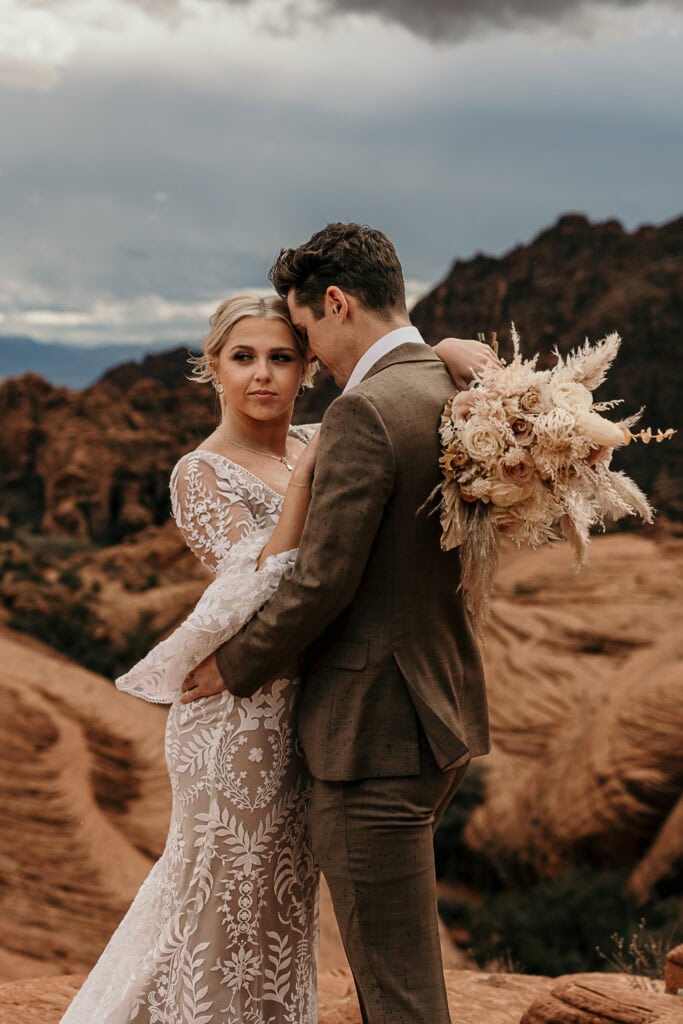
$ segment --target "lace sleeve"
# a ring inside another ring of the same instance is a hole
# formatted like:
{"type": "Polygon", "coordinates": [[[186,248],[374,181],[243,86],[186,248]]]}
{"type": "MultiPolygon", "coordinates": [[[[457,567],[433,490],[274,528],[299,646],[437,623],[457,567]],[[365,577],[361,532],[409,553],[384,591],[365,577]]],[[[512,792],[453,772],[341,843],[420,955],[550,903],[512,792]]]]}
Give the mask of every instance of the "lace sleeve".
{"type": "Polygon", "coordinates": [[[269,556],[259,570],[258,558],[274,529],[274,524],[264,527],[258,525],[243,497],[224,479],[218,477],[207,463],[192,459],[193,453],[175,469],[171,482],[172,505],[175,519],[192,550],[216,576],[185,621],[168,637],[155,646],[143,659],[115,681],[118,689],[151,702],[172,703],[189,672],[239,630],[255,611],[273,595],[284,572],[295,564],[296,550],[269,556]]]}
{"type": "Polygon", "coordinates": [[[254,519],[247,505],[228,481],[217,475],[211,461],[200,452],[191,452],[180,460],[173,471],[170,482],[172,514],[190,549],[209,570],[215,574],[219,564],[231,548],[250,533],[254,527],[254,519]]]}

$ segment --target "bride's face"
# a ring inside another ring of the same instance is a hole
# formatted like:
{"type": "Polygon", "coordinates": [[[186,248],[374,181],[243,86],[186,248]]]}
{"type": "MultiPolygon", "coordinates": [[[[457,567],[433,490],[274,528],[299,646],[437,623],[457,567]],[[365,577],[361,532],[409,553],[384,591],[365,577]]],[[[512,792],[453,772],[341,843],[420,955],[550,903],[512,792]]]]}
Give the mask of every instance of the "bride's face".
{"type": "Polygon", "coordinates": [[[219,356],[216,375],[224,387],[224,400],[230,408],[258,420],[271,420],[290,412],[302,380],[304,369],[304,360],[287,325],[281,321],[246,316],[232,328],[219,356]]]}

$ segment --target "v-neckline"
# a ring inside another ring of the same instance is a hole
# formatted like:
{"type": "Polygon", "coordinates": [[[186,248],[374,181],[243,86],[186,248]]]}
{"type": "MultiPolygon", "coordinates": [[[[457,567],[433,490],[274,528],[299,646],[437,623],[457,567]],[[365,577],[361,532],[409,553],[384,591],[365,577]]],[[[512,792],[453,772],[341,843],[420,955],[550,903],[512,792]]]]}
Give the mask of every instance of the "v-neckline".
{"type": "MultiPolygon", "coordinates": [[[[236,467],[263,486],[274,495],[283,500],[286,494],[273,488],[269,485],[261,478],[247,469],[241,464],[227,456],[209,449],[201,448],[195,448],[192,453],[212,455],[236,467]]],[[[287,437],[292,436],[298,440],[302,440],[302,438],[293,433],[290,427],[287,437]]]]}
{"type": "Polygon", "coordinates": [[[227,456],[209,449],[197,448],[190,454],[197,454],[213,456],[231,465],[240,470],[245,474],[268,490],[279,498],[284,499],[285,494],[276,490],[266,483],[263,479],[252,473],[239,463],[236,462],[227,456]]]}

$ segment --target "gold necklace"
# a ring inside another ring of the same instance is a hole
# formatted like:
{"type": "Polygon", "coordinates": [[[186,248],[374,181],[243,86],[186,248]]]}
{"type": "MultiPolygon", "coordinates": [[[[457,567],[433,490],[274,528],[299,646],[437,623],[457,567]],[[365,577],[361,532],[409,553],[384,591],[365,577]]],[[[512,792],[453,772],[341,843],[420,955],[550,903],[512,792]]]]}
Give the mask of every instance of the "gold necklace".
{"type": "Polygon", "coordinates": [[[270,458],[283,464],[290,473],[293,472],[294,466],[291,465],[289,461],[289,456],[287,452],[283,457],[255,449],[234,440],[221,431],[226,440],[238,447],[248,451],[254,454],[258,454],[262,456],[270,458]]]}

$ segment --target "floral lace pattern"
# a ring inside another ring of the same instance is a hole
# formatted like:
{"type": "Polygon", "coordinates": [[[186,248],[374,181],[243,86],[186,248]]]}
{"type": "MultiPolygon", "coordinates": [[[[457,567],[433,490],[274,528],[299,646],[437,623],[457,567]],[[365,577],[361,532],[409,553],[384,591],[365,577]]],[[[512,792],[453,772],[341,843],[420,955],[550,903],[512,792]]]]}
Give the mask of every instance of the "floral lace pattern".
{"type": "MultiPolygon", "coordinates": [[[[190,667],[234,633],[273,591],[294,553],[274,556],[258,571],[255,562],[280,513],[282,497],[241,467],[214,453],[197,450],[182,458],[173,473],[171,485],[174,514],[191,548],[217,575],[184,624],[116,682],[120,688],[148,700],[171,701],[166,733],[166,757],[174,797],[171,822],[165,849],[95,967],[64,1016],[61,1024],[313,1024],[317,1019],[316,988],[318,872],[310,848],[307,825],[310,782],[296,739],[296,679],[276,679],[249,698],[236,698],[227,692],[186,705],[180,703],[177,690],[190,667]]],[[[308,428],[293,428],[292,433],[307,441],[308,428]]]]}

